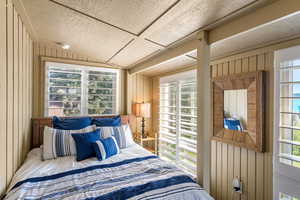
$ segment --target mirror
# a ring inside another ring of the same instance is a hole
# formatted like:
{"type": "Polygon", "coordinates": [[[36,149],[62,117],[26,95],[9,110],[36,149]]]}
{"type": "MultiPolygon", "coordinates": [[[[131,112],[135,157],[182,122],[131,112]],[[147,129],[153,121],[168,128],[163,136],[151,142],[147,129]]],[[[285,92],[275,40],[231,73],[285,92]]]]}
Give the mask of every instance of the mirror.
{"type": "Polygon", "coordinates": [[[247,89],[241,89],[237,90],[224,90],[224,128],[227,129],[232,130],[243,131],[247,129],[247,89]]]}
{"type": "Polygon", "coordinates": [[[243,73],[239,74],[213,78],[212,83],[212,110],[213,135],[211,139],[250,149],[260,152],[264,152],[264,87],[264,74],[261,70],[257,72],[243,73]]]}

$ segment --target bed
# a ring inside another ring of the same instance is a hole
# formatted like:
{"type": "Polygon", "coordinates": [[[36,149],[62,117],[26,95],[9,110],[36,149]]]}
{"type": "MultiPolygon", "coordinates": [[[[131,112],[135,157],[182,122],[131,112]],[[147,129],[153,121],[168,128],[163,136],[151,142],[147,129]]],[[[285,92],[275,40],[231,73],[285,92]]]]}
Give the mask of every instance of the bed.
{"type": "MultiPolygon", "coordinates": [[[[33,137],[32,144],[33,148],[28,154],[24,163],[14,176],[7,193],[4,199],[108,199],[146,199],[170,199],[207,200],[214,199],[204,190],[188,175],[171,164],[163,161],[153,154],[136,144],[121,150],[121,153],[102,161],[92,158],[79,162],[77,162],[74,156],[62,157],[52,160],[41,161],[42,153],[39,147],[41,140],[44,125],[51,125],[51,119],[47,118],[39,119],[33,120],[33,137]]],[[[129,117],[127,116],[122,116],[122,123],[129,123],[129,117]]]]}

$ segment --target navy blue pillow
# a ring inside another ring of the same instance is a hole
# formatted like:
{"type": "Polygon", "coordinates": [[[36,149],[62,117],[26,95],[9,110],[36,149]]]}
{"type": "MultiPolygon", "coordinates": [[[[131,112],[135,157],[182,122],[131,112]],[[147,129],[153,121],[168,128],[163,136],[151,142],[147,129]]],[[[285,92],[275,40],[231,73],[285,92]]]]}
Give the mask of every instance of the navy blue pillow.
{"type": "Polygon", "coordinates": [[[229,118],[224,118],[224,127],[230,130],[237,130],[242,131],[240,120],[229,118]]]}
{"type": "Polygon", "coordinates": [[[100,140],[100,130],[98,129],[92,132],[79,134],[78,133],[74,134],[72,134],[72,136],[75,142],[76,150],[76,160],[79,161],[92,157],[95,157],[95,153],[92,144],[98,140],[100,140]]]}
{"type": "Polygon", "coordinates": [[[99,161],[104,160],[112,156],[120,153],[120,151],[117,143],[115,138],[113,136],[105,139],[103,139],[97,140],[97,141],[93,143],[93,148],[99,161]]]}
{"type": "Polygon", "coordinates": [[[100,127],[110,127],[121,126],[121,117],[119,116],[115,116],[117,117],[107,118],[100,118],[94,119],[92,120],[92,124],[97,126],[100,127]]]}
{"type": "Polygon", "coordinates": [[[62,119],[58,117],[54,116],[53,119],[53,127],[57,129],[70,130],[77,130],[82,129],[86,127],[91,125],[92,121],[93,120],[89,117],[71,118],[66,118],[62,119]]]}

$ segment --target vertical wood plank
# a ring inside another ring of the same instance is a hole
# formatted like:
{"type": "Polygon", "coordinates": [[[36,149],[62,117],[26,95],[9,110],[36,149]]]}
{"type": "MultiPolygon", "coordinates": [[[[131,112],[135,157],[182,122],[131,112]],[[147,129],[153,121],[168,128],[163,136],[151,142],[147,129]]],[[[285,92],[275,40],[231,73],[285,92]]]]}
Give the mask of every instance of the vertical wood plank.
{"type": "Polygon", "coordinates": [[[18,17],[18,33],[19,37],[18,39],[19,43],[18,50],[19,50],[18,57],[18,62],[19,78],[18,76],[19,82],[19,93],[19,114],[18,112],[19,120],[19,135],[18,133],[19,139],[19,153],[18,157],[19,161],[19,165],[18,168],[21,165],[22,161],[23,142],[23,115],[22,117],[23,109],[23,100],[23,84],[22,80],[23,80],[22,76],[23,72],[23,64],[22,60],[23,56],[23,29],[22,22],[19,16],[18,17]]]}
{"type": "Polygon", "coordinates": [[[227,169],[228,177],[227,186],[228,198],[226,199],[231,200],[233,199],[232,186],[232,182],[234,178],[234,146],[230,145],[228,145],[228,171],[227,169]]]}
{"type": "Polygon", "coordinates": [[[30,147],[30,124],[31,117],[30,114],[30,103],[31,105],[30,98],[30,61],[30,40],[28,32],[26,32],[26,58],[27,56],[26,63],[26,92],[27,90],[26,99],[27,103],[26,112],[26,135],[25,139],[26,143],[26,151],[25,158],[28,151],[29,153],[30,147]]]}
{"type": "Polygon", "coordinates": [[[210,68],[212,68],[212,77],[216,77],[217,75],[217,65],[214,65],[210,68]]]}
{"type": "Polygon", "coordinates": [[[57,53],[56,48],[52,47],[54,48],[51,48],[51,54],[50,52],[51,57],[57,57],[57,53]]]}
{"type": "Polygon", "coordinates": [[[39,115],[39,79],[39,67],[38,58],[39,50],[39,46],[37,42],[34,42],[33,47],[33,117],[38,117],[39,115]]]}
{"type": "Polygon", "coordinates": [[[214,198],[218,197],[216,196],[217,190],[217,142],[215,141],[211,141],[211,194],[214,198]]]}
{"type": "Polygon", "coordinates": [[[255,188],[256,180],[256,153],[254,151],[248,150],[248,180],[247,185],[248,183],[248,199],[255,200],[256,198],[256,186],[255,188]]]}
{"type": "MultiPolygon", "coordinates": [[[[32,134],[31,119],[33,115],[33,81],[33,42],[30,37],[29,46],[29,50],[28,48],[29,54],[29,119],[28,123],[29,127],[28,139],[29,137],[28,145],[30,149],[32,134]]],[[[30,150],[29,148],[28,152],[30,150]]]]}
{"type": "MultiPolygon", "coordinates": [[[[137,91],[136,78],[136,74],[132,75],[131,74],[132,85],[133,83],[132,88],[132,97],[131,104],[133,104],[137,102],[136,95],[137,91]]],[[[136,117],[133,117],[133,118],[132,122],[133,120],[132,126],[133,130],[136,134],[137,131],[137,128],[136,123],[137,125],[136,117]]]]}
{"type": "Polygon", "coordinates": [[[222,200],[227,200],[227,194],[228,196],[227,190],[228,188],[227,184],[228,180],[228,167],[227,169],[228,165],[227,163],[228,161],[228,144],[224,143],[222,145],[222,175],[221,179],[222,183],[222,200]]]}
{"type": "Polygon", "coordinates": [[[7,121],[7,174],[7,185],[8,185],[13,175],[13,164],[14,160],[13,147],[13,89],[14,91],[13,82],[13,8],[11,0],[8,0],[7,9],[7,88],[6,92],[7,98],[7,111],[6,109],[7,115],[6,119],[7,121]]]}
{"type": "Polygon", "coordinates": [[[243,183],[243,191],[244,189],[242,196],[241,194],[241,199],[243,200],[247,200],[248,198],[249,191],[248,184],[248,150],[244,148],[241,148],[241,179],[243,183]]]}
{"type": "MultiPolygon", "coordinates": [[[[235,146],[234,149],[234,177],[240,179],[241,179],[241,148],[235,146]]],[[[234,199],[240,200],[241,199],[241,195],[236,193],[234,193],[234,199]]]]}
{"type": "Polygon", "coordinates": [[[242,60],[241,59],[237,59],[235,62],[235,73],[241,73],[242,71],[242,60]]]}
{"type": "Polygon", "coordinates": [[[160,82],[159,83],[159,78],[152,78],[153,87],[153,96],[152,100],[153,110],[152,112],[153,116],[152,122],[154,129],[153,131],[156,133],[158,133],[159,127],[159,114],[160,94],[160,90],[159,86],[160,82]]]}
{"type": "Polygon", "coordinates": [[[256,199],[259,200],[263,200],[264,198],[264,180],[263,182],[264,176],[264,160],[263,153],[257,153],[256,156],[256,185],[255,183],[256,189],[256,199]]]}
{"type": "Polygon", "coordinates": [[[7,183],[6,176],[7,169],[6,160],[6,135],[7,131],[6,118],[6,106],[7,100],[6,89],[7,85],[6,78],[7,70],[6,65],[7,65],[6,61],[7,55],[6,56],[7,49],[6,40],[7,36],[6,31],[7,30],[6,23],[6,0],[1,0],[0,3],[0,67],[0,91],[1,95],[0,102],[0,138],[1,136],[0,145],[0,158],[1,162],[0,169],[0,193],[3,193],[6,187],[6,181],[7,183]]]}
{"type": "Polygon", "coordinates": [[[132,113],[132,106],[133,92],[132,83],[133,85],[132,80],[132,76],[128,74],[127,70],[126,72],[127,78],[127,86],[130,86],[128,87],[127,88],[127,113],[130,114],[132,113]]]}
{"type": "Polygon", "coordinates": [[[235,72],[235,61],[233,60],[232,59],[229,63],[229,74],[234,74],[235,72]]]}
{"type": "Polygon", "coordinates": [[[23,33],[22,38],[22,79],[22,100],[23,104],[22,115],[22,122],[23,126],[22,131],[23,131],[22,136],[22,145],[23,143],[21,150],[22,148],[22,162],[23,162],[26,156],[26,137],[27,131],[26,133],[27,127],[26,119],[27,101],[27,95],[26,74],[26,46],[27,48],[26,39],[26,28],[22,22],[23,33]]]}
{"type": "Polygon", "coordinates": [[[261,54],[257,56],[257,70],[264,70],[265,64],[265,54],[261,54]]]}
{"type": "Polygon", "coordinates": [[[217,185],[216,183],[217,191],[217,196],[216,194],[217,198],[215,199],[219,199],[221,200],[222,198],[222,144],[221,142],[217,142],[217,160],[219,163],[217,165],[217,185]]]}
{"type": "Polygon", "coordinates": [[[223,65],[223,71],[222,69],[223,73],[222,75],[225,76],[229,74],[229,62],[224,62],[223,65]]]}
{"type": "Polygon", "coordinates": [[[257,56],[255,55],[256,56],[251,56],[249,59],[249,70],[250,72],[257,71],[257,56]]]}
{"type": "Polygon", "coordinates": [[[243,58],[242,61],[242,72],[248,72],[249,70],[249,58],[247,57],[245,58],[243,58]]]}
{"type": "Polygon", "coordinates": [[[217,75],[218,77],[223,75],[223,63],[221,63],[217,65],[217,75]]]}
{"type": "Polygon", "coordinates": [[[14,125],[13,129],[14,139],[14,172],[15,172],[20,164],[19,161],[19,134],[20,130],[19,125],[19,64],[18,66],[19,60],[19,40],[18,42],[19,35],[18,30],[19,26],[18,21],[18,16],[16,11],[14,8],[14,20],[13,18],[14,24],[14,34],[13,32],[14,39],[13,46],[14,44],[13,53],[14,53],[13,58],[14,59],[13,66],[13,70],[14,92],[13,96],[14,96],[13,102],[14,106],[14,114],[13,119],[14,125]]]}

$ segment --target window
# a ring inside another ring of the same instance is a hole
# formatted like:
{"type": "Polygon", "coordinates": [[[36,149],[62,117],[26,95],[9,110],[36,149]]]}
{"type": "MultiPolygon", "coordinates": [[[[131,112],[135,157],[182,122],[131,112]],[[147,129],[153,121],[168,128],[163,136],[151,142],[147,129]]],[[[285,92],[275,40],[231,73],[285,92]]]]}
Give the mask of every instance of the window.
{"type": "Polygon", "coordinates": [[[45,108],[45,116],[67,116],[90,115],[94,115],[117,114],[117,91],[118,77],[119,73],[117,69],[112,69],[65,64],[59,63],[47,62],[46,67],[45,108]]]}
{"type": "Polygon", "coordinates": [[[300,200],[300,198],[293,197],[289,195],[283,194],[285,193],[280,193],[280,200],[300,200]]]}
{"type": "Polygon", "coordinates": [[[187,172],[193,175],[196,175],[196,169],[197,157],[196,153],[197,149],[196,147],[197,141],[197,103],[196,94],[197,90],[196,85],[195,71],[161,79],[160,88],[160,104],[159,147],[159,154],[161,158],[172,162],[187,172]]]}
{"type": "Polygon", "coordinates": [[[275,112],[274,123],[274,130],[275,132],[274,141],[274,196],[278,199],[296,199],[300,197],[298,184],[300,186],[300,52],[300,46],[290,48],[281,50],[275,52],[275,86],[274,99],[275,103],[274,108],[275,112]]]}

